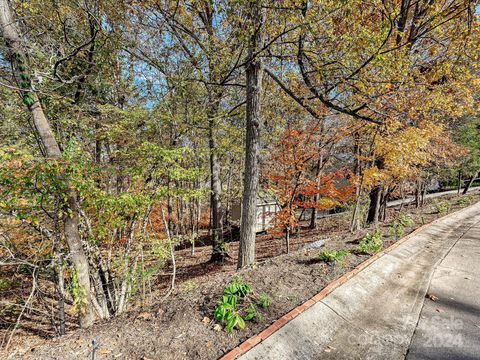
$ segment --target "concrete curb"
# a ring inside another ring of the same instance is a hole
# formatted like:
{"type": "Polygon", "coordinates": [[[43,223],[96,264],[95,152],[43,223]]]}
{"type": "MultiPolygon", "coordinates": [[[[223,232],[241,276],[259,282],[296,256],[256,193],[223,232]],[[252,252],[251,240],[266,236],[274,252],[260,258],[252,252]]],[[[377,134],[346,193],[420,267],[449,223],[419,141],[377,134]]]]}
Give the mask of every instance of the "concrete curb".
{"type": "Polygon", "coordinates": [[[409,239],[430,226],[436,223],[446,219],[474,205],[471,205],[441,217],[419,227],[406,236],[396,242],[380,252],[370,257],[350,271],[344,274],[331,282],[317,294],[302,304],[298,306],[274,322],[260,333],[251,337],[236,347],[226,354],[219,358],[219,360],[233,360],[245,353],[274,333],[290,321],[324,298],[334,290],[361,271],[367,267],[373,262],[394,249],[409,239]]]}

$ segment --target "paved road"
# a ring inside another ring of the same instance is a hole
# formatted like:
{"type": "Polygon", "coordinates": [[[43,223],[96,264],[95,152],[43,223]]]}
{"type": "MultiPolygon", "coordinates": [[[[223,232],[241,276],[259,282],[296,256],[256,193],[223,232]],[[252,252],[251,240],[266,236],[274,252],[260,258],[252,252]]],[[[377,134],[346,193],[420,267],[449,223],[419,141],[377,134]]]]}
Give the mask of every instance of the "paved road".
{"type": "Polygon", "coordinates": [[[479,289],[480,275],[480,202],[472,206],[435,223],[408,239],[395,249],[381,257],[351,279],[242,356],[241,359],[404,359],[408,351],[408,359],[480,359],[479,339],[480,323],[479,289]],[[438,297],[437,301],[426,299],[427,292],[438,297]],[[435,321],[450,320],[443,328],[435,321]]]}
{"type": "MultiPolygon", "coordinates": [[[[412,203],[415,201],[415,197],[411,196],[409,196],[404,199],[395,200],[387,202],[387,207],[391,207],[400,206],[402,203],[407,204],[412,203]]],[[[441,197],[446,195],[457,194],[459,190],[448,190],[450,191],[446,191],[440,192],[427,194],[425,195],[425,199],[431,199],[441,197]]],[[[476,187],[471,187],[468,191],[468,193],[480,191],[480,190],[478,186],[476,187]]],[[[463,192],[463,188],[461,191],[463,192]]]]}
{"type": "MultiPolygon", "coordinates": [[[[387,207],[396,207],[402,205],[402,203],[406,205],[415,202],[415,196],[408,196],[403,199],[393,200],[387,202],[387,207]]],[[[441,197],[447,195],[457,194],[459,190],[450,190],[434,193],[426,194],[424,199],[432,199],[441,197]]],[[[320,211],[317,218],[323,218],[342,215],[345,212],[340,212],[329,214],[324,214],[320,211]]],[[[471,187],[468,191],[468,193],[479,192],[480,190],[480,185],[475,187],[471,187]]],[[[307,209],[304,214],[306,218],[309,214],[309,209],[307,209]]]]}
{"type": "Polygon", "coordinates": [[[480,224],[477,223],[461,238],[448,254],[436,268],[427,294],[434,296],[435,301],[426,300],[423,307],[418,324],[408,351],[407,360],[415,360],[480,359],[480,224]]]}

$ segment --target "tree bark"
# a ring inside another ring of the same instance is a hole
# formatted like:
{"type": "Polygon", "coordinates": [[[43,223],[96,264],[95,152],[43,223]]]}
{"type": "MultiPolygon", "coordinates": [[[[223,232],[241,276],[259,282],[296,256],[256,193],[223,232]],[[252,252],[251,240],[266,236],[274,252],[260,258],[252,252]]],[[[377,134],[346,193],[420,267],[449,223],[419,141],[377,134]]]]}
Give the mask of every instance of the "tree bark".
{"type": "Polygon", "coordinates": [[[462,173],[460,170],[458,173],[458,177],[457,182],[458,180],[457,189],[457,196],[459,196],[461,191],[462,183],[462,173]]]}
{"type": "MultiPolygon", "coordinates": [[[[315,178],[318,186],[320,186],[320,181],[319,176],[320,178],[321,169],[323,165],[323,157],[324,156],[320,155],[315,168],[315,178]]],[[[316,227],[317,209],[318,208],[314,207],[312,209],[309,228],[311,229],[315,229],[316,227]]],[[[319,199],[319,194],[315,193],[313,197],[313,202],[316,204],[319,199]]]]}
{"type": "Polygon", "coordinates": [[[387,205],[390,194],[393,191],[387,186],[385,187],[384,187],[381,198],[380,206],[379,221],[380,221],[384,222],[386,219],[387,205]]]}
{"type": "Polygon", "coordinates": [[[359,143],[359,133],[355,131],[354,136],[354,151],[355,157],[354,174],[356,175],[357,179],[355,186],[355,206],[354,206],[350,230],[353,233],[359,230],[361,224],[360,217],[360,212],[362,191],[363,181],[363,176],[361,176],[362,170],[362,166],[360,158],[361,153],[361,149],[359,143]],[[358,178],[360,180],[358,183],[358,178]]]}
{"type": "Polygon", "coordinates": [[[418,208],[421,206],[421,187],[422,181],[419,179],[418,179],[416,184],[415,195],[415,207],[418,208]]]}
{"type": "Polygon", "coordinates": [[[375,186],[370,192],[370,202],[368,214],[367,219],[367,223],[370,224],[376,224],[379,222],[380,208],[383,187],[379,185],[380,186],[375,186]]]}
{"type": "MultiPolygon", "coordinates": [[[[369,194],[370,200],[369,209],[367,217],[367,224],[376,224],[379,222],[383,193],[384,187],[383,183],[375,186],[371,189],[369,194]]],[[[384,162],[382,158],[378,158],[374,161],[374,165],[376,165],[379,170],[384,170],[384,162]]]]}
{"type": "Polygon", "coordinates": [[[260,117],[261,111],[262,67],[262,62],[261,57],[256,53],[263,47],[263,28],[264,16],[260,0],[250,0],[250,6],[252,23],[248,47],[248,62],[246,66],[246,142],[242,208],[240,235],[240,243],[238,259],[238,268],[245,267],[253,263],[255,259],[255,248],[257,200],[257,196],[259,184],[259,164],[261,121],[260,117]]]}
{"type": "Polygon", "coordinates": [[[57,258],[56,270],[57,272],[57,282],[58,304],[58,316],[59,320],[58,335],[65,335],[65,296],[64,273],[64,267],[62,258],[57,258]]]}
{"type": "Polygon", "coordinates": [[[360,214],[361,198],[362,194],[361,189],[361,182],[360,184],[356,184],[356,190],[355,194],[356,198],[352,218],[350,229],[350,232],[353,233],[360,229],[360,214]]]}
{"type": "Polygon", "coordinates": [[[285,235],[286,245],[286,251],[288,255],[290,252],[290,228],[288,227],[287,226],[285,235]]]}
{"type": "Polygon", "coordinates": [[[211,262],[223,263],[226,255],[223,237],[223,216],[220,197],[221,197],[220,166],[216,151],[217,151],[214,131],[215,123],[214,117],[216,116],[217,112],[218,104],[212,103],[216,100],[211,100],[211,104],[212,108],[208,115],[209,130],[210,172],[210,194],[212,237],[212,251],[211,262]]]}
{"type": "MultiPolygon", "coordinates": [[[[71,189],[67,189],[67,198],[66,205],[70,211],[64,211],[65,215],[63,219],[65,240],[69,249],[70,258],[78,273],[78,279],[79,285],[83,288],[86,299],[86,305],[80,316],[80,326],[85,327],[92,325],[94,320],[94,316],[92,303],[93,297],[91,289],[88,260],[83,248],[78,228],[78,213],[76,205],[76,195],[71,189]]],[[[15,78],[19,78],[21,72],[26,73],[30,73],[27,54],[23,50],[22,41],[19,30],[15,21],[12,16],[10,8],[7,0],[0,0],[0,25],[2,28],[3,36],[9,49],[15,78]]],[[[34,125],[43,146],[46,156],[52,158],[60,158],[62,155],[59,145],[55,138],[50,124],[46,116],[36,93],[32,91],[31,86],[22,91],[22,96],[27,107],[32,116],[34,125]]]]}
{"type": "Polygon", "coordinates": [[[469,189],[475,180],[475,179],[477,175],[478,174],[474,174],[469,180],[463,191],[463,195],[468,194],[466,193],[470,190],[469,189]]]}

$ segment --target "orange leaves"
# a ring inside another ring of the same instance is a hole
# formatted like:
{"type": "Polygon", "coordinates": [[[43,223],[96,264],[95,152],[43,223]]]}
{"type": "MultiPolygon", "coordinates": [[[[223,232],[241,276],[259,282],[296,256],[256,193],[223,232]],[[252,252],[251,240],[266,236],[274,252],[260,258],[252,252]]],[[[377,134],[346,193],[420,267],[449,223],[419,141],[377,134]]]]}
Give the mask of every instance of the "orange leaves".
{"type": "Polygon", "coordinates": [[[284,229],[290,229],[296,226],[298,222],[298,215],[296,209],[301,208],[317,208],[324,209],[333,207],[346,200],[353,192],[353,187],[343,171],[332,172],[322,176],[314,169],[321,166],[322,161],[322,153],[321,140],[315,127],[310,128],[306,127],[304,130],[292,129],[286,129],[283,135],[276,145],[271,157],[272,163],[267,176],[269,190],[274,196],[280,207],[274,218],[274,228],[272,232],[277,234],[283,232],[284,229]]]}

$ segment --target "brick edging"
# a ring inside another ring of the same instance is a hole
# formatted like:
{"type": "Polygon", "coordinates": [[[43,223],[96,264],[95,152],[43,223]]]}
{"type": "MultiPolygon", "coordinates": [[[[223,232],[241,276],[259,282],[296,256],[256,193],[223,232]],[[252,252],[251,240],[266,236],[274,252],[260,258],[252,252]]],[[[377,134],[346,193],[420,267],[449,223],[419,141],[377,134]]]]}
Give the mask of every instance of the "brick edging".
{"type": "Polygon", "coordinates": [[[444,220],[474,205],[468,206],[441,217],[419,227],[407,235],[380,252],[370,257],[358,265],[350,271],[344,274],[331,282],[318,293],[302,304],[296,307],[292,310],[275,321],[269,326],[259,333],[251,337],[230,351],[226,354],[219,358],[219,360],[233,360],[246,352],[267,338],[286,324],[293,319],[324,298],[334,290],[368,266],[373,262],[379,258],[393,250],[400,245],[426,228],[442,220],[444,220]]]}

